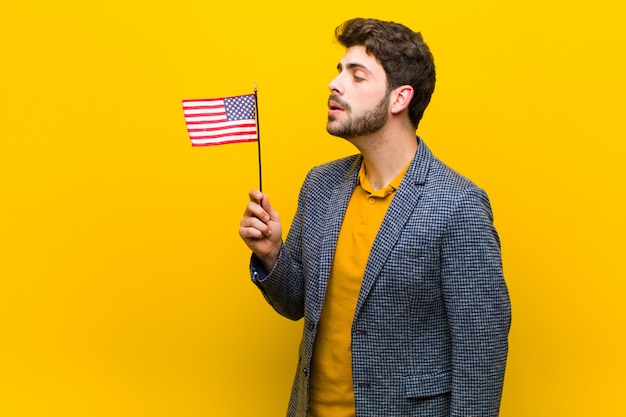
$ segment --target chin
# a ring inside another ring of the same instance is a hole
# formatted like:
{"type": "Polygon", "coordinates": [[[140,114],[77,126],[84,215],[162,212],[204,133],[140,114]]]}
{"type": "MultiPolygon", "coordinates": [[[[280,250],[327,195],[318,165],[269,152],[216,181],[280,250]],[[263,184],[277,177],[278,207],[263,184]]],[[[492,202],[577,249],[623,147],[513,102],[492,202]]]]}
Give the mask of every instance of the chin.
{"type": "Polygon", "coordinates": [[[341,137],[341,131],[340,131],[335,128],[333,128],[329,122],[326,127],[326,132],[333,136],[337,136],[341,137]]]}
{"type": "Polygon", "coordinates": [[[345,134],[345,132],[333,130],[327,128],[327,133],[328,133],[333,136],[348,140],[352,137],[349,135],[345,134]]]}

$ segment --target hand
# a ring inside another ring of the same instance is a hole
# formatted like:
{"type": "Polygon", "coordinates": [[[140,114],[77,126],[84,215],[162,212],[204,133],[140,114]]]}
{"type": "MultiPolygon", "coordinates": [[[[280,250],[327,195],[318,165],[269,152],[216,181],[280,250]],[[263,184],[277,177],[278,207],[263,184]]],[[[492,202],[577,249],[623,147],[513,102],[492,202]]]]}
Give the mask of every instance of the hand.
{"type": "Polygon", "coordinates": [[[248,247],[253,251],[260,260],[267,272],[272,270],[278,257],[282,241],[282,227],[278,213],[272,208],[266,195],[257,190],[251,190],[249,194],[250,201],[247,206],[242,219],[240,223],[239,234],[248,247]]]}

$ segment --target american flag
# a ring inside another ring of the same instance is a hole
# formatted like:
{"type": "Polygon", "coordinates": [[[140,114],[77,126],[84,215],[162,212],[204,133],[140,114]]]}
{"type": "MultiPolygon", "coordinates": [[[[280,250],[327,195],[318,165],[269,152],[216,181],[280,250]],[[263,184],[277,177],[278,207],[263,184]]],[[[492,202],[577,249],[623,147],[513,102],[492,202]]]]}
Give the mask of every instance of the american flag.
{"type": "Polygon", "coordinates": [[[190,139],[193,146],[206,146],[233,143],[258,141],[258,134],[255,113],[255,94],[248,94],[221,98],[193,100],[183,100],[183,110],[190,139]]]}

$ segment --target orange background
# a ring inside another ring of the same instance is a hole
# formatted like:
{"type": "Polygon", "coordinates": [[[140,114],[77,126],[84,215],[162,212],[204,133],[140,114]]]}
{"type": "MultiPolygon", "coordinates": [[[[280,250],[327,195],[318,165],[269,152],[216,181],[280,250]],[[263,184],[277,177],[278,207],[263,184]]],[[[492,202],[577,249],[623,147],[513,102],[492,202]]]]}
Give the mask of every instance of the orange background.
{"type": "Polygon", "coordinates": [[[0,17],[0,416],[39,416],[276,416],[284,413],[295,368],[301,325],[277,316],[247,277],[248,251],[236,234],[249,189],[258,186],[256,143],[192,149],[186,132],[180,100],[251,93],[255,81],[259,87],[264,186],[287,227],[294,213],[298,189],[310,166],[355,152],[353,147],[325,133],[327,85],[343,52],[333,41],[334,26],[355,15],[395,20],[421,31],[435,54],[439,84],[419,132],[438,157],[488,190],[502,240],[504,263],[515,314],[501,416],[617,416],[626,414],[625,283],[624,261],[626,68],[623,2],[477,1],[317,2],[296,7],[287,2],[185,3],[47,1],[29,0],[2,5],[0,17]]]}

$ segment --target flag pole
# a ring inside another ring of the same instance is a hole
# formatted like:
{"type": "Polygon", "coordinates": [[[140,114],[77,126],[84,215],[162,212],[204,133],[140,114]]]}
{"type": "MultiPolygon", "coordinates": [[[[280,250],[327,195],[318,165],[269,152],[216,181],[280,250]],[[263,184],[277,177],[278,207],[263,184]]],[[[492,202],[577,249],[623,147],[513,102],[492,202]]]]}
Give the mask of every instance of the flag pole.
{"type": "Polygon", "coordinates": [[[260,130],[259,113],[257,86],[255,81],[254,85],[255,107],[255,112],[257,127],[257,140],[258,156],[259,178],[259,191],[263,192],[262,191],[262,175],[261,152],[261,147],[260,130]]]}

